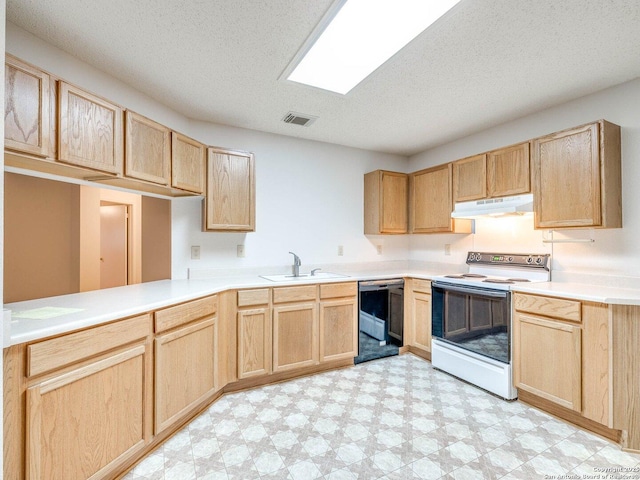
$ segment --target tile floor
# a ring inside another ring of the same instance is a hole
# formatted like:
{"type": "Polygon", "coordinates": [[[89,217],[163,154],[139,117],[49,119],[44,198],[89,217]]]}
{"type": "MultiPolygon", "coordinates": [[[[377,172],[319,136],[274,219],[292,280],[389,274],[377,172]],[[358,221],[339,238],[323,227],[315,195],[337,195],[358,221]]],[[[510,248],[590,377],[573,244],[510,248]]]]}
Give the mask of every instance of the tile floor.
{"type": "Polygon", "coordinates": [[[627,478],[640,478],[640,456],[622,452],[618,446],[517,402],[507,402],[432,368],[430,363],[408,354],[361,364],[352,368],[320,374],[225,396],[149,456],[125,476],[125,480],[150,479],[178,480],[201,479],[366,479],[512,479],[589,478],[614,478],[598,474],[597,468],[628,467],[627,478]]]}

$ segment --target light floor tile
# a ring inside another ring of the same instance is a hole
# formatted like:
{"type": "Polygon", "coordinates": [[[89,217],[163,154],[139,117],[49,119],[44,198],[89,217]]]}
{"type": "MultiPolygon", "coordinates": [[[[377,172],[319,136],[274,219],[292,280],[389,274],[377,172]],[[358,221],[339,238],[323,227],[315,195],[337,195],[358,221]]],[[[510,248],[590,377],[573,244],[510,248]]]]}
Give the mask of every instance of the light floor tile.
{"type": "Polygon", "coordinates": [[[531,479],[564,474],[588,475],[605,466],[640,466],[640,456],[622,451],[618,446],[519,402],[507,402],[432,368],[429,363],[409,354],[361,364],[353,368],[333,371],[228,395],[219,400],[125,475],[125,480],[235,480],[268,479],[291,480],[320,478],[334,480],[395,480],[424,479],[468,480],[483,479],[531,479]]]}

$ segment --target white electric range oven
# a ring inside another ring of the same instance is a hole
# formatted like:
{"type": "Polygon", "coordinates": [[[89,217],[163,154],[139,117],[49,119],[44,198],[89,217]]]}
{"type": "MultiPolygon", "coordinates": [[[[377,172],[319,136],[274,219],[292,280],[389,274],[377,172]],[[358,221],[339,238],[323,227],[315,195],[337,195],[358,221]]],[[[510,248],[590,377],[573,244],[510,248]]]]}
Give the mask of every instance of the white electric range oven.
{"type": "Polygon", "coordinates": [[[550,280],[550,256],[546,254],[516,254],[469,252],[467,256],[468,273],[439,276],[432,279],[432,362],[433,366],[507,399],[517,399],[517,390],[513,387],[511,361],[511,288],[520,282],[545,282],[550,280]]]}

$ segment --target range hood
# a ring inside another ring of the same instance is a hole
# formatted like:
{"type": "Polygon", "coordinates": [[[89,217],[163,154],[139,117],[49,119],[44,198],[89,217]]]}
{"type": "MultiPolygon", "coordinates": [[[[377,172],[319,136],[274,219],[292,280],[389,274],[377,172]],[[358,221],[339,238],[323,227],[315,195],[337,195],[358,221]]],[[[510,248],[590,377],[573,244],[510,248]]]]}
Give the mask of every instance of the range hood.
{"type": "Polygon", "coordinates": [[[475,201],[455,203],[451,218],[467,218],[490,217],[497,217],[515,215],[522,215],[533,210],[533,194],[525,194],[516,196],[479,200],[475,201]]]}

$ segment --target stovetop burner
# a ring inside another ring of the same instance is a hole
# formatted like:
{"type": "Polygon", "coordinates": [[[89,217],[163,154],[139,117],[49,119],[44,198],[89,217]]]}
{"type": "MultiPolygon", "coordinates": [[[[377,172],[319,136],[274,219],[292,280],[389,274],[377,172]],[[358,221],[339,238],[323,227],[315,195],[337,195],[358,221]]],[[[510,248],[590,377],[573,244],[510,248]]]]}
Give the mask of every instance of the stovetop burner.
{"type": "Polygon", "coordinates": [[[442,280],[448,280],[451,284],[481,287],[486,289],[509,290],[516,284],[532,282],[547,282],[550,278],[550,254],[513,254],[478,252],[468,252],[466,263],[470,266],[467,273],[457,273],[441,276],[442,280]]]}

